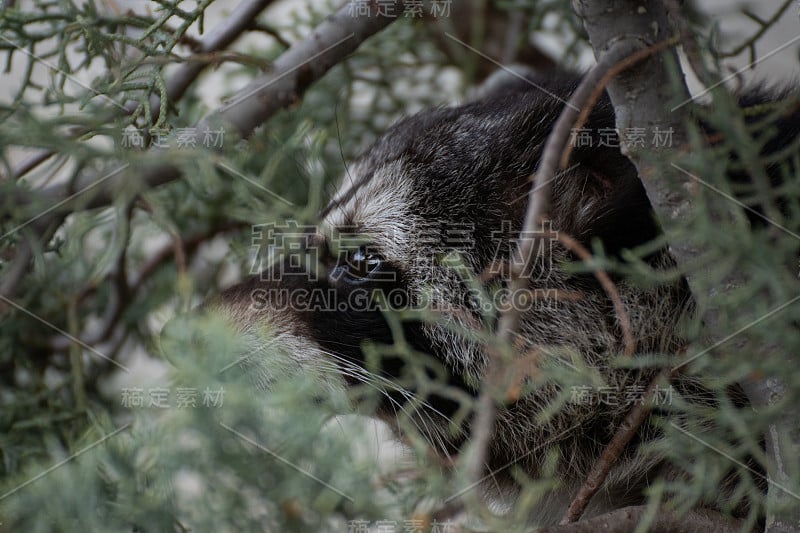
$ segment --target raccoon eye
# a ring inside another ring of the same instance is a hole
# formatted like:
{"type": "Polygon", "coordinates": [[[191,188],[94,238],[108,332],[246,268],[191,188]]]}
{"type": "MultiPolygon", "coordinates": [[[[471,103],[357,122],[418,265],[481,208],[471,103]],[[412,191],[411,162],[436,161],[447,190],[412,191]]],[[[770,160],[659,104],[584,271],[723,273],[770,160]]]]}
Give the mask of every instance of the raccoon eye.
{"type": "Polygon", "coordinates": [[[335,280],[342,280],[354,283],[358,283],[371,278],[381,270],[384,262],[383,258],[379,255],[368,251],[365,247],[361,247],[356,250],[342,256],[338,264],[331,272],[331,278],[335,280]]]}
{"type": "Polygon", "coordinates": [[[369,277],[372,273],[379,269],[383,260],[379,255],[367,252],[363,247],[350,254],[347,262],[349,267],[347,274],[353,278],[360,279],[369,277]]]}

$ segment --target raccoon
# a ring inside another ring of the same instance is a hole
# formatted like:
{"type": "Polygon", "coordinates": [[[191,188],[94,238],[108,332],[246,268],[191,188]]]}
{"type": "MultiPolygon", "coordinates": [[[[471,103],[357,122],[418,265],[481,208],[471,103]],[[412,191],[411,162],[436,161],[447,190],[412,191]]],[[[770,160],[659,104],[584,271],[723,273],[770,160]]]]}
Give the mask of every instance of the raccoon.
{"type": "MultiPolygon", "coordinates": [[[[377,415],[394,426],[398,411],[405,411],[438,453],[448,458],[461,451],[470,433],[470,415],[456,428],[452,427],[460,406],[457,396],[434,392],[409,407],[418,391],[406,375],[409,364],[401,355],[388,354],[375,363],[365,354],[365,343],[392,344],[398,334],[381,303],[403,309],[426,309],[435,319],[413,316],[400,322],[402,337],[435,376],[461,395],[476,397],[486,370],[490,347],[473,332],[497,327],[475,287],[508,297],[506,264],[520,235],[532,178],[547,137],[577,79],[559,76],[530,83],[519,81],[500,84],[476,100],[460,106],[428,110],[398,122],[348,168],[339,190],[320,215],[322,230],[309,231],[303,240],[304,262],[285,258],[255,276],[223,292],[216,302],[244,332],[269,322],[279,340],[306,366],[324,361],[337,364],[350,384],[374,378],[397,386],[387,388],[377,415]],[[314,293],[316,301],[304,297],[291,302],[293,295],[314,293]]],[[[613,108],[605,96],[594,107],[584,128],[588,137],[572,151],[570,166],[553,180],[548,225],[538,232],[544,243],[526,272],[533,301],[523,311],[515,349],[538,365],[580,364],[590,369],[613,391],[645,390],[656,370],[619,368],[611,362],[625,350],[624,329],[610,296],[592,274],[566,267],[579,258],[556,237],[564,233],[588,248],[600,246],[606,255],[621,261],[662,234],[634,167],[617,147],[613,108]]],[[[632,402],[567,402],[552,410],[562,385],[540,381],[535,372],[519,371],[525,392],[499,410],[488,450],[484,491],[490,496],[514,488],[507,466],[513,464],[532,476],[539,475],[547,457],[557,457],[557,473],[562,483],[537,511],[538,523],[555,523],[629,410],[632,402]]],[[[693,307],[684,279],[643,287],[620,276],[613,278],[636,340],[636,354],[676,354],[684,346],[680,323],[693,307]]],[[[660,458],[638,453],[634,444],[614,467],[587,512],[587,516],[643,501],[642,490],[661,467],[660,458]]],[[[675,266],[666,247],[649,247],[638,253],[639,262],[664,273],[675,266]]],[[[703,398],[698,385],[684,377],[675,386],[688,397],[703,398]]],[[[639,430],[638,443],[657,437],[657,431],[647,423],[639,430]]]]}

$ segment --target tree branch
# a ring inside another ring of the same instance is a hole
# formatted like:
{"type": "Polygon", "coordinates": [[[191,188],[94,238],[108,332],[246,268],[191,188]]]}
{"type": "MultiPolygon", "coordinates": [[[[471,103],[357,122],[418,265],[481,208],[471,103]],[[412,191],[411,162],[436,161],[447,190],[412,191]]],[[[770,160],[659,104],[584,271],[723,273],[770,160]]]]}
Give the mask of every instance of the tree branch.
{"type": "MultiPolygon", "coordinates": [[[[355,50],[365,40],[393,22],[397,18],[384,16],[373,3],[369,3],[369,12],[365,14],[353,14],[353,4],[348,3],[325,20],[304,39],[296,43],[275,61],[272,72],[253,81],[235,97],[198,123],[194,129],[198,146],[203,146],[202,137],[207,129],[233,131],[245,138],[282,108],[295,104],[311,85],[355,50]]],[[[110,204],[120,188],[124,186],[140,192],[179,179],[181,170],[170,163],[155,162],[147,165],[131,176],[126,172],[111,172],[112,176],[91,189],[91,198],[81,198],[64,202],[52,213],[61,213],[79,209],[92,209],[110,204]]],[[[88,172],[69,186],[58,186],[45,189],[32,195],[22,190],[16,196],[17,205],[28,205],[38,200],[46,205],[67,197],[70,190],[82,190],[98,181],[98,175],[88,172]]],[[[395,12],[402,12],[402,1],[395,1],[395,12]]]]}
{"type": "MultiPolygon", "coordinates": [[[[679,65],[676,53],[671,50],[620,73],[608,86],[608,92],[615,109],[622,150],[635,165],[660,224],[665,228],[672,227],[694,207],[689,191],[677,185],[683,181],[675,169],[659,169],[652,163],[654,155],[667,156],[672,148],[664,146],[637,146],[626,138],[623,132],[656,126],[664,130],[671,129],[677,146],[685,146],[687,137],[684,126],[685,105],[668,110],[663,103],[676,100],[689,102],[690,95],[684,83],[678,83],[670,76],[665,63],[668,57],[675,66],[679,65]]],[[[646,47],[670,37],[673,26],[680,30],[682,40],[694,49],[694,38],[688,31],[680,9],[680,3],[673,0],[643,4],[629,0],[607,0],[603,1],[573,0],[573,6],[583,21],[598,61],[623,44],[631,42],[646,47]]],[[[786,471],[790,459],[800,455],[800,413],[795,409],[787,409],[779,424],[771,425],[766,436],[770,478],[785,483],[797,475],[786,471]]],[[[800,528],[800,507],[771,482],[768,497],[774,505],[768,505],[767,531],[795,531],[800,528]]],[[[754,408],[772,404],[784,397],[783,386],[778,379],[750,379],[742,384],[754,408]]],[[[672,240],[670,250],[679,267],[683,268],[693,294],[707,296],[696,274],[685,268],[700,256],[700,251],[687,240],[672,240]]],[[[726,330],[717,309],[709,308],[702,315],[709,339],[715,340],[725,338],[726,330]]],[[[733,271],[720,282],[723,288],[737,287],[745,282],[740,275],[733,271]]],[[[760,355],[765,358],[782,357],[788,365],[797,366],[787,354],[776,353],[775,348],[766,348],[760,355]]]]}
{"type": "MultiPolygon", "coordinates": [[[[199,48],[195,52],[200,55],[213,53],[225,49],[231,44],[243,33],[252,27],[255,18],[275,0],[242,0],[227,19],[212,30],[202,41],[199,48]]],[[[199,75],[207,64],[206,62],[194,62],[190,61],[179,68],[169,79],[167,85],[167,92],[170,103],[174,102],[180,99],[191,84],[199,75]]],[[[151,104],[151,108],[155,110],[159,109],[160,99],[154,94],[154,100],[151,104]]]]}
{"type": "Polygon", "coordinates": [[[670,370],[664,370],[654,378],[643,395],[644,401],[633,406],[598,459],[559,523],[566,524],[577,521],[582,515],[594,494],[600,489],[612,467],[618,460],[633,437],[637,434],[638,430],[649,414],[652,408],[654,397],[657,393],[657,388],[664,380],[668,380],[671,374],[670,370]]]}
{"type": "MultiPolygon", "coordinates": [[[[629,357],[633,356],[636,350],[636,340],[633,333],[629,315],[619,294],[618,289],[605,270],[596,267],[593,271],[595,277],[606,293],[613,305],[622,331],[624,344],[624,355],[629,357]]],[[[557,238],[565,247],[574,253],[583,261],[588,264],[594,258],[591,254],[582,244],[572,237],[560,231],[557,238]]],[[[566,161],[563,161],[562,166],[566,166],[566,161]]]]}
{"type": "MultiPolygon", "coordinates": [[[[305,39],[295,44],[275,61],[273,71],[251,83],[234,98],[197,124],[194,130],[198,146],[203,146],[202,137],[207,129],[239,132],[240,137],[246,137],[278,111],[297,102],[309,86],[352,52],[365,40],[393,22],[397,18],[384,15],[376,4],[370,3],[368,12],[355,14],[353,3],[349,2],[315,28],[305,39]]],[[[18,190],[12,197],[16,206],[39,206],[47,209],[47,215],[39,217],[37,227],[59,223],[67,213],[107,206],[124,190],[134,194],[174,181],[180,177],[182,171],[173,164],[156,161],[145,165],[132,175],[122,166],[101,175],[91,172],[81,174],[72,183],[49,187],[36,191],[18,190]]],[[[221,31],[217,44],[230,37],[230,33],[221,31]]],[[[395,1],[396,13],[402,13],[403,1],[395,1]]],[[[188,77],[180,78],[173,86],[179,89],[188,77]]]]}
{"type": "MultiPolygon", "coordinates": [[[[648,529],[648,533],[691,533],[704,532],[727,533],[738,533],[742,531],[743,524],[740,520],[731,519],[717,512],[706,509],[694,509],[683,515],[674,512],[662,510],[656,510],[648,529]]],[[[548,527],[541,530],[537,533],[595,533],[599,531],[606,533],[629,533],[637,529],[638,525],[648,519],[651,511],[647,505],[625,507],[584,521],[548,527]]]]}
{"type": "MultiPolygon", "coordinates": [[[[233,11],[230,16],[213,29],[200,43],[193,52],[202,57],[223,50],[231,44],[244,32],[251,28],[256,17],[275,0],[243,0],[233,11]]],[[[208,61],[193,61],[189,60],[177,69],[167,82],[166,91],[169,103],[173,104],[182,98],[188,88],[197,78],[208,65],[208,61]]],[[[56,153],[52,150],[44,150],[30,156],[14,171],[15,180],[31,171],[56,153]]],[[[152,94],[150,101],[150,106],[153,111],[153,119],[158,120],[161,101],[159,94],[152,94]]],[[[141,104],[137,101],[129,101],[124,105],[125,113],[131,115],[141,104]]],[[[76,138],[90,131],[86,128],[80,128],[71,135],[76,138]]]]}

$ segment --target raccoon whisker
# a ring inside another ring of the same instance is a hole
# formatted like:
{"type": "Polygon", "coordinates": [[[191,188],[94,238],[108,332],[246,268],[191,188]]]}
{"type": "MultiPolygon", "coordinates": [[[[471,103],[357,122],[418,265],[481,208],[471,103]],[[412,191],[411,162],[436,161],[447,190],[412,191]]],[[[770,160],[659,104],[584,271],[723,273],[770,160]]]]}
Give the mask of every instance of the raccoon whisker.
{"type": "Polygon", "coordinates": [[[329,339],[328,343],[349,348],[358,348],[361,346],[360,345],[353,343],[347,343],[338,341],[330,340],[329,339]]]}
{"type": "MultiPolygon", "coordinates": [[[[406,406],[390,396],[386,389],[375,383],[371,378],[374,378],[369,373],[355,372],[339,368],[330,368],[330,370],[334,370],[341,375],[350,377],[372,388],[378,392],[389,401],[395,418],[398,416],[398,409],[402,412],[420,434],[424,436],[433,446],[441,446],[442,451],[446,448],[442,437],[429,428],[425,419],[421,419],[415,418],[406,406]]],[[[431,423],[436,424],[429,412],[417,409],[415,413],[428,419],[431,423]]],[[[409,397],[408,391],[397,389],[405,395],[409,397]]]]}
{"type": "MultiPolygon", "coordinates": [[[[351,362],[344,359],[339,359],[331,353],[333,359],[338,359],[339,363],[332,364],[333,370],[356,379],[362,382],[375,385],[382,384],[400,393],[409,400],[414,400],[421,401],[423,405],[431,409],[435,409],[415,394],[403,388],[387,379],[367,371],[351,362]]],[[[380,389],[385,392],[386,388],[384,387],[380,389]]]]}
{"type": "MultiPolygon", "coordinates": [[[[358,381],[371,387],[386,396],[391,402],[395,403],[408,414],[403,405],[398,402],[389,396],[386,388],[379,385],[379,377],[360,368],[348,362],[343,361],[344,365],[332,363],[320,363],[319,368],[325,369],[346,377],[350,377],[358,381]]],[[[398,387],[390,382],[386,384],[393,385],[399,393],[400,392],[409,399],[413,399],[412,394],[410,392],[398,387]]]]}
{"type": "Polygon", "coordinates": [[[340,155],[342,160],[345,172],[352,187],[355,187],[355,181],[350,173],[346,159],[344,155],[343,147],[341,141],[341,134],[339,125],[338,114],[338,107],[339,103],[338,98],[335,103],[334,110],[334,114],[335,122],[337,133],[337,139],[339,150],[340,155]]]}
{"type": "Polygon", "coordinates": [[[454,422],[451,418],[446,416],[417,394],[404,388],[383,376],[368,371],[348,360],[336,354],[326,351],[326,355],[358,372],[363,372],[365,376],[372,380],[377,380],[394,390],[400,393],[409,400],[420,402],[420,405],[429,409],[441,417],[448,422],[454,422]]]}
{"type": "Polygon", "coordinates": [[[429,428],[428,423],[432,424],[434,428],[437,427],[437,421],[432,417],[433,412],[449,423],[454,422],[449,418],[416,394],[403,388],[387,379],[369,372],[349,361],[331,353],[333,359],[340,360],[344,368],[331,368],[328,362],[324,366],[343,376],[349,376],[381,393],[389,401],[395,414],[398,408],[422,435],[433,445],[441,450],[446,450],[447,447],[441,434],[429,428]],[[385,386],[401,394],[411,402],[417,402],[420,404],[411,412],[408,407],[390,396],[385,386]],[[414,413],[419,417],[413,417],[414,413]]]}

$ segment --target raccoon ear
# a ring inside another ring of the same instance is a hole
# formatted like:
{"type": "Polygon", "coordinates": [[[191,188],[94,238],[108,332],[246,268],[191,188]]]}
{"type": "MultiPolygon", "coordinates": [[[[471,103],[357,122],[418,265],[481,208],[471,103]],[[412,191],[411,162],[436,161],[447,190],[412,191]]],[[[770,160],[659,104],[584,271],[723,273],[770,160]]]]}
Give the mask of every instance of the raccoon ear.
{"type": "Polygon", "coordinates": [[[568,180],[563,186],[574,190],[562,192],[566,198],[572,198],[573,207],[561,206],[572,212],[573,220],[572,227],[576,238],[590,246],[593,239],[600,239],[607,254],[621,259],[622,250],[637,247],[658,237],[662,233],[653,214],[651,205],[634,166],[618,149],[611,147],[597,147],[590,149],[575,149],[571,163],[579,163],[574,179],[568,180]]]}

